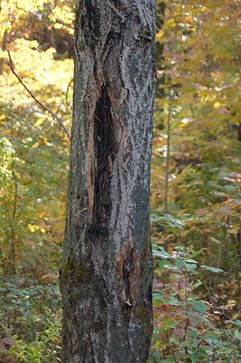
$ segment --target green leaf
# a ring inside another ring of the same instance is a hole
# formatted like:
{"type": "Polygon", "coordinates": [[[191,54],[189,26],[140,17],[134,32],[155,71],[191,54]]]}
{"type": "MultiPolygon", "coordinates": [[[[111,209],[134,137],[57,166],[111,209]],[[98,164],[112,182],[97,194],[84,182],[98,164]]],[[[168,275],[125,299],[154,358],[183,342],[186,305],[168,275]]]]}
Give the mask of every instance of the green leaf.
{"type": "Polygon", "coordinates": [[[185,261],[183,259],[177,258],[176,261],[176,265],[178,268],[179,269],[186,269],[187,267],[185,261]]]}
{"type": "Polygon", "coordinates": [[[191,352],[191,362],[193,363],[197,363],[198,361],[198,353],[197,352],[193,352],[192,354],[191,352]]]}
{"type": "Polygon", "coordinates": [[[166,269],[173,271],[179,272],[177,271],[179,270],[178,267],[170,264],[165,264],[163,267],[166,269]]]}
{"type": "Polygon", "coordinates": [[[159,292],[154,292],[153,295],[153,302],[160,302],[161,299],[162,301],[164,294],[163,293],[158,291],[159,292]]]}
{"type": "Polygon", "coordinates": [[[201,265],[201,268],[204,270],[209,271],[215,273],[225,272],[222,270],[223,269],[208,266],[206,265],[201,265]]]}
{"type": "Polygon", "coordinates": [[[232,192],[232,191],[236,191],[238,189],[233,185],[226,185],[222,188],[224,188],[224,190],[232,192]]]}
{"type": "Polygon", "coordinates": [[[197,264],[198,262],[196,260],[190,259],[186,259],[185,262],[191,264],[197,264]]]}
{"type": "Polygon", "coordinates": [[[221,348],[223,344],[218,338],[216,334],[212,332],[207,332],[204,337],[204,341],[206,341],[211,347],[216,348],[221,348]]]}
{"type": "Polygon", "coordinates": [[[196,300],[192,301],[192,306],[193,310],[203,313],[207,312],[206,311],[206,305],[203,301],[199,300],[196,300]]]}
{"type": "Polygon", "coordinates": [[[165,304],[174,306],[178,306],[180,305],[180,301],[176,298],[172,296],[169,298],[169,299],[164,301],[165,304]]]}
{"type": "Polygon", "coordinates": [[[234,334],[236,338],[240,341],[241,341],[241,332],[239,330],[235,330],[234,334]]]}
{"type": "Polygon", "coordinates": [[[172,256],[169,256],[169,255],[162,246],[161,246],[157,248],[153,248],[153,256],[162,258],[163,259],[168,259],[172,256]]]}

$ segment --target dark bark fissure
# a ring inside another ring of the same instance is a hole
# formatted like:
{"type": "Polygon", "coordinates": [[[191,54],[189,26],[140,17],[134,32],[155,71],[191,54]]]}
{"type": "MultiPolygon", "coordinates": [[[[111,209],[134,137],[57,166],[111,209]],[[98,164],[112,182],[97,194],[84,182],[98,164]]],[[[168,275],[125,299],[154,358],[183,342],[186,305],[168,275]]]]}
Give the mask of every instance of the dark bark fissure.
{"type": "Polygon", "coordinates": [[[97,102],[94,117],[94,136],[95,158],[96,164],[95,169],[94,192],[94,206],[92,220],[91,231],[97,234],[108,234],[108,226],[111,214],[112,205],[111,194],[112,165],[114,161],[116,149],[115,144],[115,138],[114,125],[111,110],[111,102],[107,92],[107,87],[103,86],[100,97],[97,102]]]}

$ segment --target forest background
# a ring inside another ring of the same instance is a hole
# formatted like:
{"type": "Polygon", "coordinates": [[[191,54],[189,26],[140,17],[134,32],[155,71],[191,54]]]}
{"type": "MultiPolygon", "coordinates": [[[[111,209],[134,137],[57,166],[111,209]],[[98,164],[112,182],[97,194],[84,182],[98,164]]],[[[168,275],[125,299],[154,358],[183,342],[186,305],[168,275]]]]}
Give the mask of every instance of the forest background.
{"type": "MultiPolygon", "coordinates": [[[[155,259],[154,304],[154,331],[150,362],[241,362],[241,317],[240,311],[241,289],[241,179],[240,34],[241,0],[185,0],[163,1],[157,0],[157,81],[155,105],[155,121],[153,147],[151,210],[153,250],[155,259]]],[[[69,148],[69,139],[64,128],[70,133],[71,125],[74,47],[73,40],[74,0],[1,0],[0,4],[1,18],[0,41],[0,128],[0,342],[0,362],[50,363],[61,362],[61,307],[58,283],[58,274],[64,230],[69,148]],[[22,82],[41,103],[37,103],[24,88],[22,82]]]]}

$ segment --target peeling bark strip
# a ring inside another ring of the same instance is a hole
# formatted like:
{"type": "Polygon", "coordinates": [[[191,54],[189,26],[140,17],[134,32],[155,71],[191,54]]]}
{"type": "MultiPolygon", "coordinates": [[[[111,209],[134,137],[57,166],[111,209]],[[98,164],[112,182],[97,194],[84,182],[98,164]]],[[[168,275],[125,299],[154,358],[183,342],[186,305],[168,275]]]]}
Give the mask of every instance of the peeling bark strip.
{"type": "Polygon", "coordinates": [[[136,252],[134,244],[129,242],[125,242],[121,247],[120,251],[116,259],[117,265],[118,274],[120,281],[120,292],[122,301],[122,305],[126,307],[131,306],[136,303],[136,299],[138,295],[139,282],[140,278],[140,261],[139,257],[136,252]]]}
{"type": "Polygon", "coordinates": [[[155,74],[154,53],[155,27],[155,0],[78,0],[76,4],[74,105],[66,225],[64,245],[63,264],[60,274],[60,282],[63,300],[63,321],[64,363],[143,363],[147,361],[152,330],[152,309],[151,294],[153,266],[150,243],[149,205],[150,165],[151,148],[153,91],[155,74]]]}

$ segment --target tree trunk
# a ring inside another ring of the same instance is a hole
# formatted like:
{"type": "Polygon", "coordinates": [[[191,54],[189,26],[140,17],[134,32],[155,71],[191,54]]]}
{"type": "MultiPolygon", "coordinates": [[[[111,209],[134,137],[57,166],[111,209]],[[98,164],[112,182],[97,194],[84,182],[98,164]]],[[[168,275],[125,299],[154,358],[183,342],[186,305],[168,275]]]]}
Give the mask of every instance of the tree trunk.
{"type": "Polygon", "coordinates": [[[152,274],[153,266],[150,239],[149,212],[150,166],[153,108],[153,90],[155,75],[154,48],[155,40],[155,0],[79,0],[76,8],[74,104],[67,214],[64,247],[64,260],[60,275],[64,317],[63,326],[64,363],[141,363],[147,361],[152,331],[152,274]]]}

